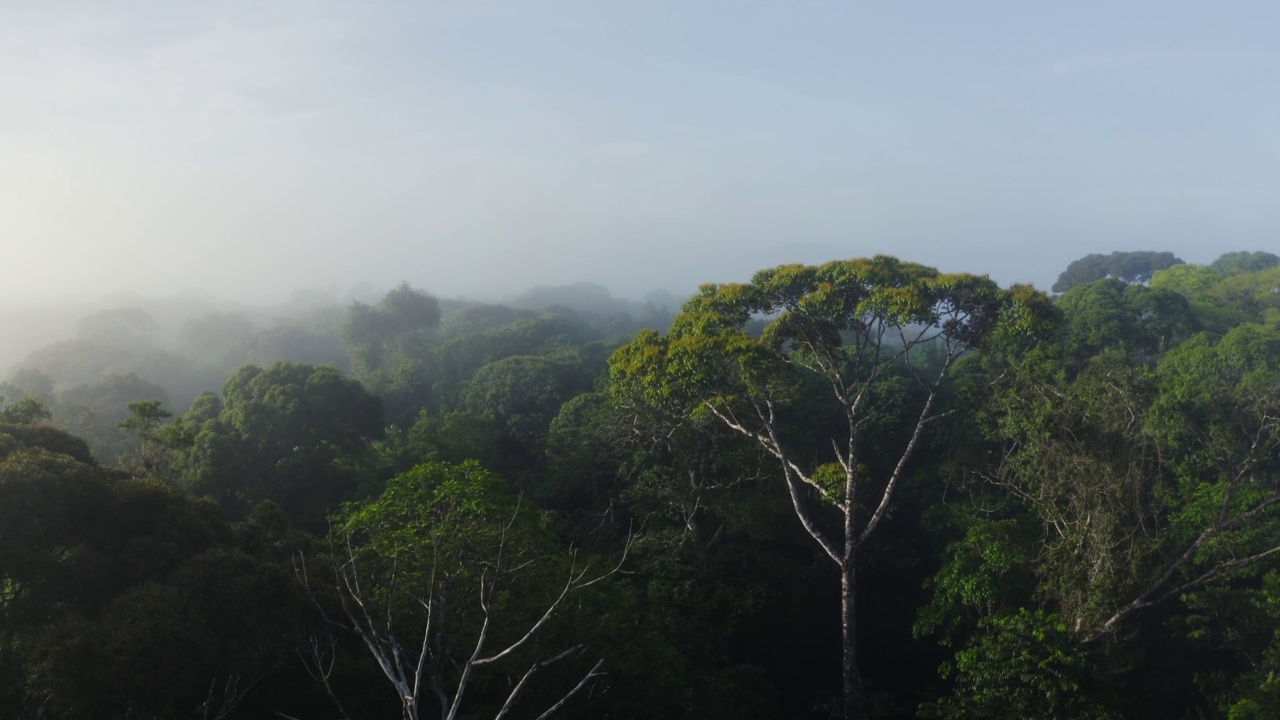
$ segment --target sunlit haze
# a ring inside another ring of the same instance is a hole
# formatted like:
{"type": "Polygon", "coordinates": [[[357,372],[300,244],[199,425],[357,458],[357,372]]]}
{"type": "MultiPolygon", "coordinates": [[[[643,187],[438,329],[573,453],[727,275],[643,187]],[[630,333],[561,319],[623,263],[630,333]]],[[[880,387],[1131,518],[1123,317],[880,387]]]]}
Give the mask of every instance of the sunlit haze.
{"type": "Polygon", "coordinates": [[[503,296],[532,285],[593,281],[631,298],[657,288],[685,293],[701,282],[742,280],[760,266],[888,253],[948,270],[989,273],[1002,283],[1030,280],[1046,288],[1072,258],[1115,250],[1171,250],[1191,262],[1207,262],[1225,249],[1276,250],[1280,225],[1280,48],[1274,40],[1280,13],[1274,4],[1126,3],[546,2],[236,2],[197,3],[7,3],[0,24],[0,237],[7,267],[0,298],[11,301],[134,292],[152,296],[188,292],[259,302],[284,298],[298,288],[387,287],[403,279],[439,296],[503,296]]]}

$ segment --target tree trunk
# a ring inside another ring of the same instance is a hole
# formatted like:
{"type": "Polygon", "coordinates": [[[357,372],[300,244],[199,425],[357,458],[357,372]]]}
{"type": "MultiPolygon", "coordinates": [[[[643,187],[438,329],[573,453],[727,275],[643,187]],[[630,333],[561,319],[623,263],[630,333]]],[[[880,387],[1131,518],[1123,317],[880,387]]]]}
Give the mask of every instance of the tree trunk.
{"type": "Polygon", "coordinates": [[[842,664],[843,714],[844,720],[856,720],[859,716],[859,680],[856,656],[856,569],[853,553],[849,553],[841,566],[842,602],[842,640],[843,660],[842,664]]]}

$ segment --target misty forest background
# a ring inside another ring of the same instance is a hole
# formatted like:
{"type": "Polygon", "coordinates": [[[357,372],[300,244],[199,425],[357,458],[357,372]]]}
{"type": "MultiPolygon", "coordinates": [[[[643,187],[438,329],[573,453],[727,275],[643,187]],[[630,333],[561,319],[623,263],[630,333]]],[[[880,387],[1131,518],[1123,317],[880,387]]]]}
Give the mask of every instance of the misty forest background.
{"type": "Polygon", "coordinates": [[[135,298],[83,312],[9,309],[0,406],[0,718],[431,717],[736,718],[1280,718],[1280,256],[1234,251],[1207,265],[1187,264],[1168,253],[1118,252],[1072,262],[1048,294],[883,259],[765,271],[742,285],[706,286],[690,301],[659,293],[642,302],[620,300],[594,284],[537,288],[502,304],[441,299],[406,284],[360,303],[302,294],[285,306],[243,309],[196,300],[135,298]],[[856,686],[842,665],[842,574],[856,571],[856,686]],[[851,538],[844,516],[871,525],[845,566],[817,538],[851,538]]]}

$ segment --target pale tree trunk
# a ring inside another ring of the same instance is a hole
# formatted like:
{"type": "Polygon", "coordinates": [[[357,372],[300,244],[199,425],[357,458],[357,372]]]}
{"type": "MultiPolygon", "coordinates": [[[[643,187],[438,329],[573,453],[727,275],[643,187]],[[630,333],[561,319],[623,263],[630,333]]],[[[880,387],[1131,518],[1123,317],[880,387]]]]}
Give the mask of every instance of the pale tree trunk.
{"type": "Polygon", "coordinates": [[[843,714],[844,720],[856,720],[859,716],[859,679],[856,655],[857,643],[856,600],[856,565],[851,554],[841,566],[842,612],[842,670],[843,714]]]}

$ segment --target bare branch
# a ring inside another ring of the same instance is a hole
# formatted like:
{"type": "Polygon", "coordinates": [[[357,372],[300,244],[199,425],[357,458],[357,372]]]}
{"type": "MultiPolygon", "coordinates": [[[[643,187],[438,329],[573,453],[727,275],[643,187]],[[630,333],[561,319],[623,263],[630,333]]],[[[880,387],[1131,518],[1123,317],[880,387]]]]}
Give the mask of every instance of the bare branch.
{"type": "MultiPolygon", "coordinates": [[[[864,542],[876,528],[882,519],[890,503],[894,491],[915,448],[923,434],[923,430],[932,418],[929,414],[937,395],[938,386],[936,381],[929,389],[929,395],[921,411],[911,437],[886,485],[879,504],[859,536],[859,543],[864,542]]],[[[945,376],[954,358],[949,356],[944,363],[938,375],[938,383],[945,376]]]]}
{"type": "Polygon", "coordinates": [[[1174,590],[1165,593],[1155,600],[1149,598],[1167,583],[1180,568],[1193,558],[1197,551],[1215,536],[1260,514],[1280,502],[1280,493],[1264,500],[1250,510],[1218,523],[1204,530],[1164,572],[1140,594],[1131,601],[1115,611],[1111,617],[1085,641],[1093,641],[1110,631],[1124,618],[1137,610],[1148,607],[1195,586],[1226,576],[1231,571],[1265,558],[1275,552],[1276,548],[1239,561],[1231,561],[1174,590]]]}
{"type": "MultiPolygon", "coordinates": [[[[560,593],[534,625],[519,639],[505,649],[488,657],[479,659],[473,658],[470,664],[479,665],[494,662],[512,653],[526,642],[548,621],[575,585],[575,580],[581,578],[580,574],[575,577],[575,569],[571,567],[569,580],[565,584],[560,593]]],[[[477,657],[479,650],[477,646],[477,657]]]]}
{"type": "MultiPolygon", "coordinates": [[[[583,649],[583,646],[579,645],[570,648],[546,660],[534,663],[524,674],[513,689],[494,720],[501,720],[513,706],[518,696],[531,677],[539,670],[583,649]]],[[[592,672],[599,667],[604,660],[600,660],[596,665],[592,672]]],[[[577,690],[572,690],[566,698],[577,690]]]]}
{"type": "Polygon", "coordinates": [[[550,708],[539,716],[537,720],[543,720],[559,710],[564,704],[584,687],[591,679],[600,675],[599,670],[603,663],[603,660],[599,660],[584,677],[580,680],[578,684],[550,708]]]}
{"type": "MultiPolygon", "coordinates": [[[[816,490],[826,501],[831,503],[843,510],[845,505],[832,499],[829,492],[818,483],[808,476],[794,463],[789,460],[783,452],[774,432],[773,425],[762,415],[768,435],[751,430],[722,412],[712,403],[704,400],[704,404],[725,425],[731,429],[755,441],[767,452],[772,455],[786,466],[786,470],[791,473],[802,482],[816,490]]],[[[757,413],[761,412],[757,406],[757,413]]]]}

